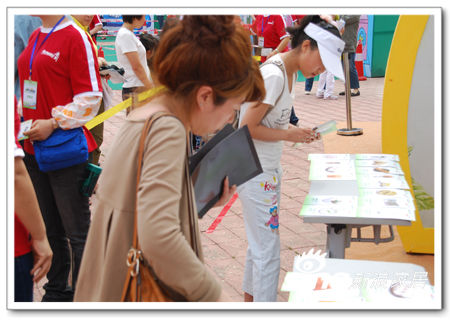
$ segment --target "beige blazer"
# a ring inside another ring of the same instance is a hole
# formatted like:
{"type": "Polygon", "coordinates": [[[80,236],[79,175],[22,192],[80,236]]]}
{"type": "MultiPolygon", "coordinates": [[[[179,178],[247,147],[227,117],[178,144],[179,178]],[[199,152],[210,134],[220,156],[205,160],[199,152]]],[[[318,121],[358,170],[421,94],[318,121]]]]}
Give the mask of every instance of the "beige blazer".
{"type": "MultiPolygon", "coordinates": [[[[205,267],[200,245],[198,258],[191,247],[188,208],[188,193],[185,182],[186,140],[186,131],[181,122],[173,117],[165,116],[155,121],[147,137],[138,195],[138,238],[144,257],[152,266],[159,279],[191,301],[217,301],[221,290],[220,286],[213,275],[205,267]]],[[[127,120],[117,134],[108,152],[96,195],[97,199],[77,281],[74,301],[94,301],[99,302],[120,301],[127,271],[126,258],[132,242],[137,162],[140,135],[145,121],[127,120]]],[[[197,243],[200,243],[197,219],[196,218],[197,243]]]]}

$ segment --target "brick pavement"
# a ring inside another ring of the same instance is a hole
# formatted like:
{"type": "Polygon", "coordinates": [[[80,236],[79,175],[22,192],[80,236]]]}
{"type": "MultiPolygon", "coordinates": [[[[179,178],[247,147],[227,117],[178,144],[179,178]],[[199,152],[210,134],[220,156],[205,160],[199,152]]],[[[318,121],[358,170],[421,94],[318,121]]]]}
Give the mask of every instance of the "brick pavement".
{"type": "MultiPolygon", "coordinates": [[[[281,161],[283,169],[282,191],[280,217],[281,258],[281,270],[279,284],[280,288],[287,271],[291,271],[295,255],[307,251],[312,248],[325,250],[326,241],[326,232],[325,225],[303,223],[302,219],[298,215],[303,201],[309,190],[309,183],[308,179],[309,165],[307,159],[308,153],[323,153],[323,141],[318,141],[308,145],[304,145],[299,148],[294,148],[291,143],[285,143],[285,147],[281,161]]],[[[247,243],[242,215],[241,203],[238,199],[232,206],[214,232],[207,235],[206,231],[220,212],[221,208],[212,209],[199,222],[206,265],[210,267],[221,281],[224,289],[235,302],[243,301],[243,294],[241,287],[247,243]]],[[[329,120],[346,121],[345,97],[340,96],[338,100],[325,100],[316,98],[314,94],[317,87],[316,81],[311,95],[304,95],[304,83],[300,82],[295,85],[296,95],[294,106],[301,126],[312,127],[329,120]]],[[[360,82],[361,96],[352,98],[353,121],[381,121],[381,110],[384,82],[384,78],[370,78],[366,81],[360,82]]],[[[108,153],[108,148],[115,134],[125,118],[125,112],[124,110],[105,122],[104,133],[104,141],[101,147],[102,153],[99,162],[103,162],[108,153]]],[[[40,301],[43,293],[42,282],[35,288],[35,301],[40,301]]],[[[335,94],[343,90],[343,83],[337,79],[334,90],[335,94]]],[[[288,294],[284,292],[279,292],[278,301],[282,302],[288,300],[288,294]]],[[[114,103],[121,102],[120,91],[115,91],[114,103]]]]}

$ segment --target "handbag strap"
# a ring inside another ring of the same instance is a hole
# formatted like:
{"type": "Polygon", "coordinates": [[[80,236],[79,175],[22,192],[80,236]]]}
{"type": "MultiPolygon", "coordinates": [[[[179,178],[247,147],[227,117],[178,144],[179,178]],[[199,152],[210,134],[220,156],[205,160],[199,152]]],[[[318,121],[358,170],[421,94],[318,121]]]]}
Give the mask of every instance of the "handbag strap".
{"type": "MultiPolygon", "coordinates": [[[[261,69],[264,66],[270,64],[276,65],[282,72],[283,76],[283,87],[281,92],[279,96],[275,102],[274,106],[278,103],[282,96],[285,88],[285,68],[283,62],[282,62],[278,60],[266,60],[265,62],[261,64],[259,68],[261,69]]],[[[267,115],[270,111],[266,113],[267,114],[263,117],[267,116],[267,115]]]]}
{"type": "MultiPolygon", "coordinates": [[[[134,224],[133,239],[132,246],[139,251],[140,247],[138,239],[137,228],[137,220],[138,214],[137,210],[138,204],[138,191],[141,173],[142,169],[143,157],[145,146],[145,141],[149,131],[154,121],[161,117],[166,116],[172,116],[174,115],[164,112],[158,112],[151,116],[146,122],[142,131],[139,144],[138,159],[137,168],[136,191],[135,207],[134,216],[134,224]]],[[[192,248],[198,257],[198,245],[196,235],[195,219],[195,215],[193,201],[193,195],[192,186],[190,180],[188,161],[189,149],[189,145],[187,145],[187,149],[185,169],[185,177],[187,185],[188,196],[189,214],[189,219],[191,239],[191,244],[192,248]]]]}
{"type": "Polygon", "coordinates": [[[197,242],[196,231],[196,225],[195,221],[197,213],[195,209],[193,201],[194,197],[193,193],[191,180],[189,170],[189,158],[191,154],[190,141],[188,134],[187,140],[186,155],[185,174],[185,178],[187,186],[188,197],[188,201],[189,209],[188,207],[189,215],[190,232],[191,240],[191,245],[193,249],[197,256],[199,255],[199,246],[197,242]]]}
{"type": "Polygon", "coordinates": [[[161,117],[170,115],[169,113],[159,112],[154,114],[146,120],[140,138],[138,154],[136,186],[135,211],[134,209],[134,223],[133,240],[132,244],[133,248],[140,250],[138,239],[137,228],[138,208],[137,210],[138,204],[138,191],[142,169],[143,157],[145,146],[145,141],[149,131],[154,121],[161,117]]]}

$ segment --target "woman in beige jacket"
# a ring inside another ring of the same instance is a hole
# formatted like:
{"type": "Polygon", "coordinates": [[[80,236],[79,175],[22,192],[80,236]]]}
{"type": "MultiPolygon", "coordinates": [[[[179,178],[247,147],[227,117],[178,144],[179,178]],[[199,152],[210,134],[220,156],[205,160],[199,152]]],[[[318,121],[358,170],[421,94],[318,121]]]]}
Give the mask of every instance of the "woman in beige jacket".
{"type": "MultiPolygon", "coordinates": [[[[222,291],[218,282],[205,266],[200,246],[194,252],[192,238],[200,244],[196,210],[195,215],[195,233],[191,239],[189,224],[188,185],[192,183],[185,175],[187,151],[187,138],[189,131],[199,136],[212,133],[234,118],[235,111],[245,101],[259,101],[265,96],[264,85],[256,62],[252,59],[250,42],[243,29],[234,25],[232,16],[186,16],[179,24],[163,36],[154,58],[154,69],[160,82],[166,89],[160,94],[131,113],[118,133],[109,151],[99,182],[96,205],[83,257],[74,301],[120,301],[127,271],[126,258],[132,242],[137,162],[140,135],[146,119],[157,113],[163,112],[170,115],[158,118],[153,124],[146,139],[142,169],[138,192],[138,239],[145,259],[153,268],[160,281],[183,296],[186,301],[227,301],[228,297],[222,291]]],[[[227,179],[224,180],[224,192],[218,204],[224,204],[235,191],[235,186],[229,188],[227,179]]]]}

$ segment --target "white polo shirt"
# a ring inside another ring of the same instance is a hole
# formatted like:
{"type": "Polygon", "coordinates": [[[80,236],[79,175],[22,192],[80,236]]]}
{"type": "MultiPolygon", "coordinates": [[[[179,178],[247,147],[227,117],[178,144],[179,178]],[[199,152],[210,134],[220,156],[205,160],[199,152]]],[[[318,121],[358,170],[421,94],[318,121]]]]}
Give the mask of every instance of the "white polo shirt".
{"type": "Polygon", "coordinates": [[[118,31],[115,43],[115,47],[118,61],[120,65],[124,68],[124,81],[123,88],[138,87],[143,86],[143,84],[135,74],[129,61],[125,54],[129,52],[138,52],[139,61],[143,67],[145,71],[148,78],[152,81],[146,58],[146,51],[140,40],[136,37],[134,33],[127,29],[123,27],[118,31]]]}

